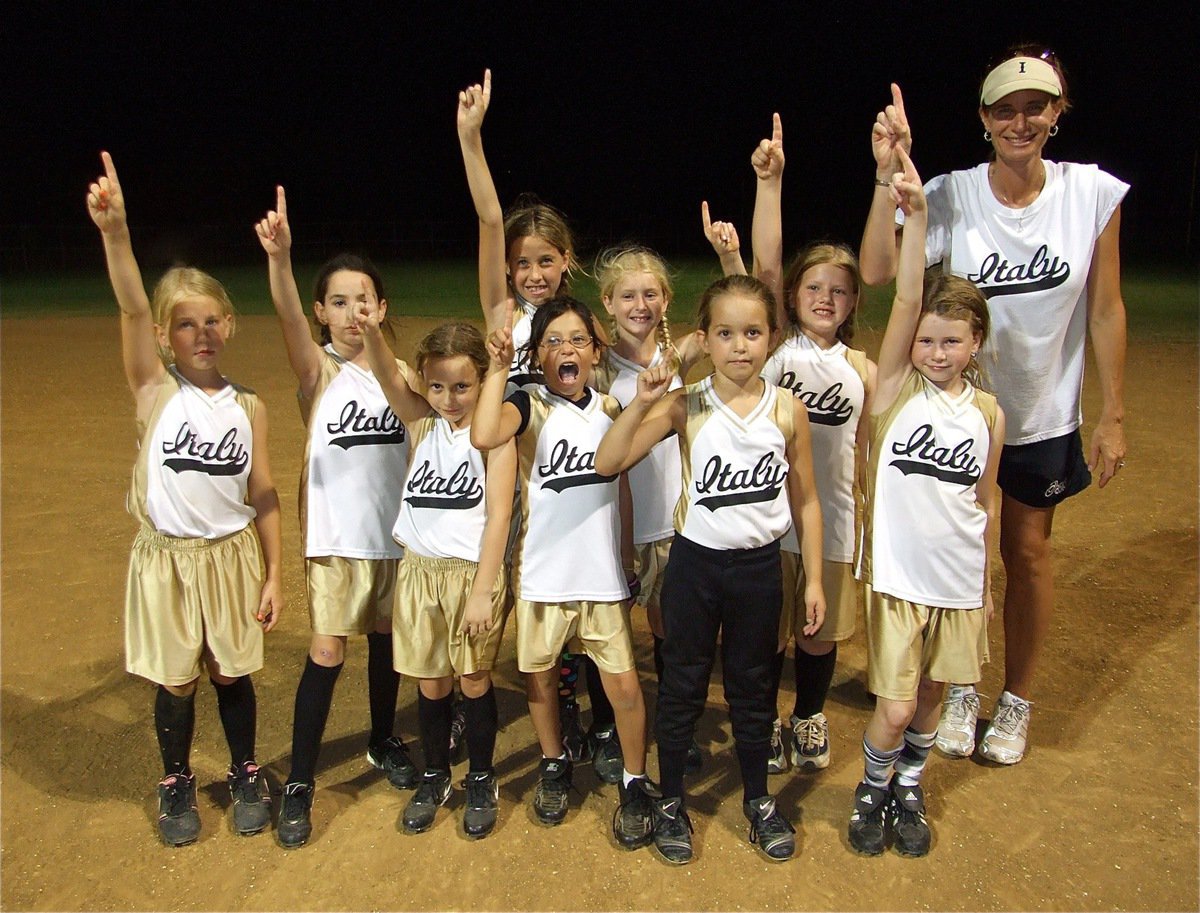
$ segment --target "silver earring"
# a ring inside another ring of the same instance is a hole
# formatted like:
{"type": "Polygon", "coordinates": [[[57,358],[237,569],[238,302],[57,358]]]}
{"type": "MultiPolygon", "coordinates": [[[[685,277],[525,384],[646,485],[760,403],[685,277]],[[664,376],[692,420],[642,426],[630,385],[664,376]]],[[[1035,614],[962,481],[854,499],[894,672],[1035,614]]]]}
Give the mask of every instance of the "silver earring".
{"type": "Polygon", "coordinates": [[[992,136],[989,130],[985,130],[983,134],[984,141],[990,143],[992,140],[992,136]]]}
{"type": "Polygon", "coordinates": [[[1057,135],[1059,131],[1059,127],[1057,124],[1053,124],[1049,131],[1049,136],[1053,137],[1057,135]]]}

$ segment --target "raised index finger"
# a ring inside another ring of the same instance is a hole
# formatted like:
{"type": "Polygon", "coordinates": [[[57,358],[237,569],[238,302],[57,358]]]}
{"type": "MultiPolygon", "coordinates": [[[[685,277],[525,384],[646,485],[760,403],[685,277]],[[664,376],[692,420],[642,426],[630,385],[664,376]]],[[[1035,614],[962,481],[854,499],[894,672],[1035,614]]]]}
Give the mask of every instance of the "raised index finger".
{"type": "Polygon", "coordinates": [[[773,116],[772,143],[782,144],[783,138],[783,132],[781,118],[778,113],[774,113],[773,116]]]}
{"type": "Polygon", "coordinates": [[[712,226],[709,208],[707,201],[702,201],[702,223],[706,236],[711,234],[712,226]]]}
{"type": "Polygon", "coordinates": [[[277,185],[277,198],[276,211],[280,218],[286,218],[286,199],[284,187],[281,185],[277,185]]]}
{"type": "Polygon", "coordinates": [[[483,81],[482,96],[485,104],[490,100],[491,88],[491,73],[490,68],[486,68],[485,71],[483,81]]]}
{"type": "Polygon", "coordinates": [[[901,90],[897,83],[891,83],[891,88],[893,103],[901,117],[905,119],[904,105],[901,90]]]}
{"type": "Polygon", "coordinates": [[[101,154],[103,164],[105,169],[105,173],[110,182],[114,184],[119,184],[114,162],[110,154],[106,151],[102,151],[101,154]]]}

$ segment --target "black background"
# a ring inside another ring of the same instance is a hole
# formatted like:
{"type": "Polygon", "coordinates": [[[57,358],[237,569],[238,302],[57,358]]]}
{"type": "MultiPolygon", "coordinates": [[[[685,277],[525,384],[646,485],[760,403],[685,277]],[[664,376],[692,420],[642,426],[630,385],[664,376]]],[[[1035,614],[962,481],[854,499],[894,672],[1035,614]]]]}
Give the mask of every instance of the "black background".
{"type": "Polygon", "coordinates": [[[106,148],[116,157],[143,260],[259,258],[250,224],[273,204],[275,183],[287,186],[293,226],[316,254],[350,243],[379,258],[433,255],[472,256],[477,234],[455,132],[456,92],[491,66],[495,89],[483,136],[503,205],[527,189],[565,210],[580,236],[584,255],[613,240],[638,239],[674,256],[705,253],[698,216],[701,198],[748,234],[754,187],[748,156],[779,110],[785,130],[785,245],[788,250],[817,235],[857,241],[871,194],[870,126],[895,79],[905,91],[917,165],[925,177],[982,161],[988,150],[976,112],[978,86],[989,58],[1015,40],[1036,40],[1056,49],[1067,68],[1074,104],[1045,153],[1051,158],[1096,163],[1134,185],[1124,208],[1123,253],[1140,264],[1196,262],[1197,12],[1170,15],[1145,4],[827,4],[762,2],[746,4],[142,4],[6,4],[3,15],[5,188],[0,199],[4,270],[95,265],[98,251],[82,198],[106,148]]]}

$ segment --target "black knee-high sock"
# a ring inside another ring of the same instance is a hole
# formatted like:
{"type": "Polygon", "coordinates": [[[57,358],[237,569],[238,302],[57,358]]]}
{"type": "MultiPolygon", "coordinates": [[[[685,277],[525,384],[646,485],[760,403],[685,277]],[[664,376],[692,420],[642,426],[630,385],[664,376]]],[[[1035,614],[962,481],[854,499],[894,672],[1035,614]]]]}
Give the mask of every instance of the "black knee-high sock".
{"type": "Polygon", "coordinates": [[[604,690],[599,670],[594,661],[589,657],[585,656],[583,662],[591,705],[592,719],[591,727],[593,731],[609,727],[615,725],[615,712],[604,690]]]}
{"type": "Polygon", "coordinates": [[[474,772],[483,772],[492,768],[498,723],[498,711],[494,688],[490,686],[486,694],[474,699],[463,694],[463,707],[466,724],[466,738],[469,761],[469,771],[474,772]]]}
{"type": "Polygon", "coordinates": [[[770,748],[766,745],[756,748],[751,748],[738,744],[736,750],[743,783],[744,801],[748,801],[768,795],[767,782],[768,773],[767,764],[770,748]]]}
{"type": "Polygon", "coordinates": [[[164,770],[164,777],[190,773],[189,756],[194,731],[195,709],[195,692],[185,697],[177,697],[160,684],[157,690],[154,709],[155,727],[164,770]]]}
{"type": "Polygon", "coordinates": [[[573,654],[565,651],[561,654],[559,668],[558,698],[560,708],[566,704],[574,703],[576,699],[576,694],[582,654],[573,654]]]}
{"type": "Polygon", "coordinates": [[[315,783],[315,768],[336,682],[342,668],[342,663],[332,667],[321,666],[308,657],[296,692],[294,715],[292,749],[292,766],[288,782],[315,783]]]}
{"type": "Polygon", "coordinates": [[[822,711],[835,669],[837,653],[836,643],[828,654],[818,656],[810,655],[797,647],[794,658],[796,679],[796,700],[794,712],[795,716],[802,719],[810,717],[822,711]]]}
{"type": "Polygon", "coordinates": [[[227,685],[212,682],[216,694],[219,713],[231,755],[231,765],[236,768],[249,761],[254,761],[256,729],[256,696],[250,676],[246,674],[227,685]]]}
{"type": "MultiPolygon", "coordinates": [[[[449,753],[450,729],[453,716],[453,694],[434,700],[418,692],[418,718],[426,770],[450,771],[449,753]]],[[[468,740],[470,737],[470,730],[468,725],[468,740]]]]}
{"type": "Polygon", "coordinates": [[[654,644],[653,649],[654,665],[657,679],[661,682],[664,666],[664,661],[662,656],[663,638],[656,635],[652,635],[654,644]]]}
{"type": "Polygon", "coordinates": [[[393,668],[393,642],[391,633],[372,632],[368,634],[368,684],[371,724],[371,733],[368,743],[371,747],[378,745],[393,735],[400,676],[393,668]]]}
{"type": "Polygon", "coordinates": [[[777,653],[775,657],[772,673],[772,685],[770,691],[770,705],[773,709],[774,713],[778,714],[778,695],[781,682],[782,670],[786,655],[786,648],[777,653]]]}

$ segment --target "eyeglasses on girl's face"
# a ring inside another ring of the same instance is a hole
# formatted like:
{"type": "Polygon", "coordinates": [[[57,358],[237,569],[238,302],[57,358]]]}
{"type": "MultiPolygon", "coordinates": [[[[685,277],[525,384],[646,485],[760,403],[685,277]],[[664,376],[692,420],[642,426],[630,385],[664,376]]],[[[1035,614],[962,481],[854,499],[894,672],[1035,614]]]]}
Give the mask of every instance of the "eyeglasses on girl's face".
{"type": "Polygon", "coordinates": [[[593,341],[591,337],[582,333],[578,333],[566,338],[556,335],[549,335],[544,337],[539,345],[549,351],[555,351],[561,348],[565,343],[569,343],[573,348],[580,350],[592,345],[593,341]]]}

